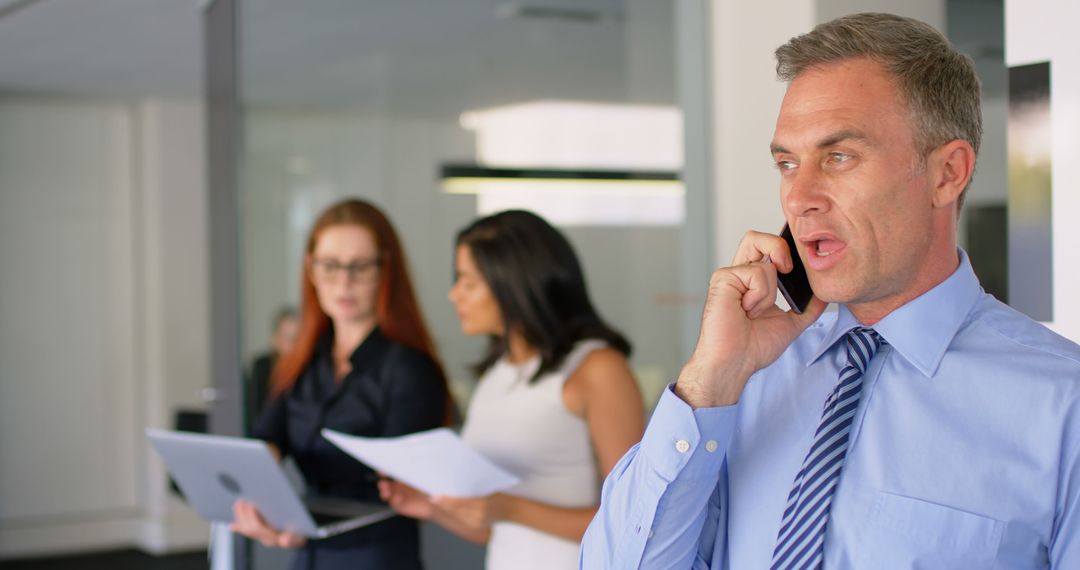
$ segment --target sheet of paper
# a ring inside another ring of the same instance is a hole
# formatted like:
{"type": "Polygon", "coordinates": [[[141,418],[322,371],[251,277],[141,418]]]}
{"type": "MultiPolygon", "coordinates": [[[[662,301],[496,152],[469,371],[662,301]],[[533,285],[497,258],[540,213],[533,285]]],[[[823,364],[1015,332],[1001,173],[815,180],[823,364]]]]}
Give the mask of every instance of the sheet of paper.
{"type": "Polygon", "coordinates": [[[508,489],[519,484],[520,480],[512,474],[499,467],[471,448],[455,433],[446,427],[393,438],[363,438],[325,429],[321,432],[324,437],[350,455],[379,472],[429,494],[459,497],[479,497],[508,489]]]}

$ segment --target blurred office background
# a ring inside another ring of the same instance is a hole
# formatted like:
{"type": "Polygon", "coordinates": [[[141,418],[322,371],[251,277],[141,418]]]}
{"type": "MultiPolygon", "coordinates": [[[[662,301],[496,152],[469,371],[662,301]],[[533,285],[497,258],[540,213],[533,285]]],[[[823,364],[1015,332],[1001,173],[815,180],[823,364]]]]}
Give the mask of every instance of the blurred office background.
{"type": "MultiPolygon", "coordinates": [[[[745,229],[778,230],[782,221],[767,147],[784,86],[773,79],[772,49],[815,24],[849,12],[879,10],[914,16],[936,25],[976,61],[983,82],[986,132],[978,171],[964,214],[960,235],[989,291],[1019,304],[1069,337],[1080,338],[1080,302],[1064,297],[1062,284],[1080,280],[1062,257],[1077,238],[1064,235],[1063,212],[1080,213],[1080,201],[1059,190],[1077,184],[1061,166],[1078,159],[1080,71],[1067,15],[1080,16],[1069,0],[1008,1],[1000,0],[806,0],[754,4],[700,0],[405,0],[394,2],[323,0],[0,0],[0,568],[38,568],[66,557],[94,565],[91,553],[119,551],[136,567],[203,567],[209,528],[169,491],[164,468],[141,436],[145,427],[174,427],[179,414],[208,414],[212,431],[239,434],[246,414],[243,371],[268,344],[272,317],[281,305],[297,303],[303,242],[315,213],[342,196],[359,195],[383,206],[402,233],[421,302],[463,408],[474,381],[466,368],[481,351],[481,341],[462,336],[448,302],[454,232],[479,214],[512,206],[535,209],[564,228],[580,254],[598,309],[636,344],[632,365],[650,407],[693,347],[708,273],[729,259],[745,229]],[[1007,262],[1026,251],[1009,240],[1010,210],[1009,67],[1050,62],[1053,80],[1047,88],[1056,127],[1024,131],[1048,140],[1046,176],[1034,178],[1042,210],[1024,218],[1046,260],[1017,274],[1007,262]],[[441,174],[451,165],[542,170],[650,171],[678,175],[678,184],[454,185],[441,174]]],[[[483,551],[427,527],[424,550],[430,569],[477,568],[483,551]]],[[[240,549],[244,563],[260,569],[285,567],[280,554],[240,549]]]]}

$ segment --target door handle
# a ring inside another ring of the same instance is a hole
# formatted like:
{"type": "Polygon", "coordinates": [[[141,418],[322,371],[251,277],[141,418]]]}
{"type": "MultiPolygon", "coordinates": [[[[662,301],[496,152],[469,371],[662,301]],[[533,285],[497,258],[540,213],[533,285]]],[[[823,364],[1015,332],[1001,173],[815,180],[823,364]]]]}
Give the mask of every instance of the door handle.
{"type": "Polygon", "coordinates": [[[214,403],[222,400],[221,391],[214,387],[210,386],[206,386],[197,390],[196,393],[197,397],[204,403],[214,403]]]}

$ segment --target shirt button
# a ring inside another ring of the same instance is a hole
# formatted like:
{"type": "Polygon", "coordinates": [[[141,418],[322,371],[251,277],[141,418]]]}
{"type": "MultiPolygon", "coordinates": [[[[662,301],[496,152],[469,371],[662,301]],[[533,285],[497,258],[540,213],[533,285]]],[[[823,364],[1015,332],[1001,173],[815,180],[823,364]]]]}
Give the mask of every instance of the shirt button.
{"type": "Polygon", "coordinates": [[[707,452],[711,453],[715,452],[718,446],[717,442],[714,440],[708,440],[706,443],[705,448],[707,452]]]}
{"type": "Polygon", "coordinates": [[[647,536],[648,536],[648,539],[652,539],[654,535],[653,531],[651,530],[650,530],[647,536]]]}
{"type": "Polygon", "coordinates": [[[676,450],[680,453],[684,453],[688,452],[690,448],[690,443],[686,440],[678,440],[675,445],[676,450]]]}

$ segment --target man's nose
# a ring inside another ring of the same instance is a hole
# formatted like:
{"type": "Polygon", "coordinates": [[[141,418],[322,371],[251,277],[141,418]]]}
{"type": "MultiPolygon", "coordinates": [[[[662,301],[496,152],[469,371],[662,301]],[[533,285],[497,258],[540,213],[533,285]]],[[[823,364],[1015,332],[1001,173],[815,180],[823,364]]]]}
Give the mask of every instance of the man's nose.
{"type": "Polygon", "coordinates": [[[821,169],[811,164],[800,166],[795,175],[788,183],[783,196],[783,205],[786,212],[794,216],[803,216],[815,212],[820,213],[828,210],[829,200],[827,191],[829,182],[821,169]]]}

